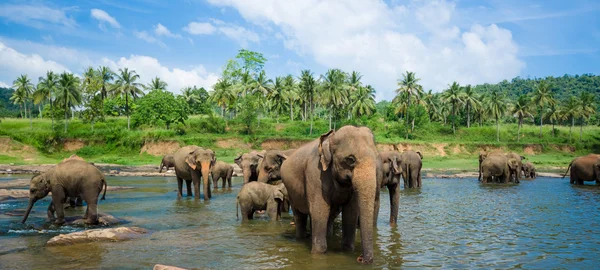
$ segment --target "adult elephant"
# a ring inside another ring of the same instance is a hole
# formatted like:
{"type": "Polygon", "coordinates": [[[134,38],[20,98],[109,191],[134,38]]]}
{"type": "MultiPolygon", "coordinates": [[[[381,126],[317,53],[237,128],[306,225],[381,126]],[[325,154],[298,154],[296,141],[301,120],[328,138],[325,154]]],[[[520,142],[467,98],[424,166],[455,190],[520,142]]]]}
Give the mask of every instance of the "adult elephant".
{"type": "Polygon", "coordinates": [[[596,184],[600,184],[600,155],[594,154],[588,154],[590,155],[582,156],[578,157],[572,160],[563,176],[563,180],[567,174],[570,169],[570,184],[584,185],[584,181],[596,181],[596,184]]]}
{"type": "Polygon", "coordinates": [[[166,167],[166,171],[170,169],[168,168],[175,167],[175,163],[174,156],[172,155],[165,155],[162,159],[159,168],[159,173],[162,173],[163,167],[166,167]]]}
{"type": "Polygon", "coordinates": [[[192,197],[191,184],[193,181],[194,187],[194,195],[195,199],[200,199],[200,179],[203,183],[204,201],[211,199],[211,194],[209,178],[211,170],[216,161],[215,155],[214,151],[193,145],[189,145],[181,148],[174,154],[175,165],[175,169],[178,185],[178,198],[182,197],[182,184],[184,179],[186,181],[187,189],[187,195],[192,197]]]}
{"type": "Polygon", "coordinates": [[[514,175],[511,176],[511,179],[515,179],[515,183],[519,183],[521,179],[521,172],[523,169],[523,160],[526,159],[525,157],[518,154],[514,152],[509,152],[511,153],[507,153],[506,155],[508,159],[515,159],[517,162],[517,169],[514,174],[514,175]]]}
{"type": "Polygon", "coordinates": [[[518,167],[518,161],[513,158],[509,159],[503,154],[491,154],[486,157],[483,161],[481,166],[482,170],[482,183],[492,182],[494,177],[496,178],[498,182],[509,183],[512,175],[517,173],[518,167]]]}
{"type": "Polygon", "coordinates": [[[235,159],[234,158],[234,162],[241,168],[243,173],[244,183],[245,184],[252,181],[257,181],[258,177],[258,167],[260,163],[264,157],[263,154],[255,151],[250,152],[242,154],[235,159]]]}
{"type": "Polygon", "coordinates": [[[280,173],[281,166],[288,156],[292,155],[297,149],[290,149],[288,150],[272,150],[266,151],[258,167],[258,176],[257,180],[260,182],[265,183],[273,182],[281,179],[281,171],[280,173]]]}
{"type": "Polygon", "coordinates": [[[373,259],[373,234],[376,198],[379,193],[378,177],[377,173],[380,162],[372,131],[366,127],[344,126],[336,132],[332,130],[300,148],[283,163],[281,169],[281,177],[287,189],[293,211],[296,228],[296,239],[305,238],[306,233],[307,217],[311,216],[312,240],[312,253],[325,253],[327,249],[327,235],[330,216],[336,215],[339,208],[342,213],[342,246],[344,250],[353,250],[354,246],[357,222],[360,214],[362,255],[358,257],[358,261],[364,263],[371,263],[373,259]]]}
{"type": "Polygon", "coordinates": [[[402,174],[404,181],[404,188],[418,188],[422,187],[421,168],[422,170],[422,161],[423,155],[418,151],[414,151],[408,150],[401,153],[399,164],[402,170],[402,174]]]}
{"type": "Polygon", "coordinates": [[[394,226],[397,222],[397,220],[399,205],[399,199],[400,179],[402,172],[402,168],[399,164],[403,155],[397,151],[386,151],[384,152],[380,152],[379,156],[382,163],[383,177],[380,187],[386,186],[388,190],[390,198],[390,224],[394,226]]]}
{"type": "Polygon", "coordinates": [[[493,155],[503,155],[509,159],[511,159],[511,158],[516,160],[518,164],[517,166],[517,170],[514,174],[509,176],[510,180],[514,178],[516,183],[519,183],[521,176],[520,178],[520,173],[523,169],[523,165],[522,160],[526,158],[517,154],[513,152],[507,153],[502,152],[504,151],[498,150],[494,150],[492,151],[480,151],[479,156],[479,176],[477,180],[482,181],[482,164],[483,162],[488,156],[493,155]]]}
{"type": "Polygon", "coordinates": [[[23,218],[21,223],[25,223],[35,202],[43,198],[52,192],[52,200],[47,210],[48,218],[58,224],[64,224],[64,203],[66,203],[68,197],[75,198],[80,196],[87,203],[87,208],[84,218],[86,224],[98,224],[98,213],[97,209],[98,197],[104,187],[103,201],[105,198],[107,184],[104,175],[94,166],[82,160],[73,159],[64,161],[45,172],[32,178],[30,185],[30,194],[29,205],[23,218]],[[53,218],[56,212],[56,219],[53,218]]]}
{"type": "Polygon", "coordinates": [[[227,181],[230,189],[232,186],[232,182],[231,184],[233,172],[234,170],[232,165],[222,161],[217,161],[213,167],[211,171],[211,175],[213,180],[213,188],[218,188],[218,180],[223,179],[222,188],[225,188],[227,181]]]}

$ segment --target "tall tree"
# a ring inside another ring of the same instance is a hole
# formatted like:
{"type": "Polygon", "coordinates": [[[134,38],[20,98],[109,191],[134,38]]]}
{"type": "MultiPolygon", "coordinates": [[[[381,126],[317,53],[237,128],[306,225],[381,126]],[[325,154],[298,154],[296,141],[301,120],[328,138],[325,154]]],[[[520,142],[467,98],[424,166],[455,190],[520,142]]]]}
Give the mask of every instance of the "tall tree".
{"type": "Polygon", "coordinates": [[[530,103],[529,105],[530,99],[525,95],[521,95],[518,99],[513,108],[511,112],[514,116],[518,118],[518,128],[517,139],[518,143],[520,140],[520,131],[522,127],[523,123],[523,119],[526,117],[531,117],[532,115],[530,112],[530,103]]]}
{"type": "Polygon", "coordinates": [[[399,88],[396,89],[397,95],[406,94],[406,113],[405,117],[407,128],[406,139],[408,139],[408,131],[409,119],[408,108],[410,107],[410,103],[411,95],[416,95],[422,91],[422,86],[417,83],[421,80],[416,77],[415,73],[413,72],[406,71],[402,79],[398,80],[398,84],[399,88]]]}
{"type": "Polygon", "coordinates": [[[310,114],[310,135],[312,135],[314,114],[314,98],[315,90],[317,86],[317,82],[314,78],[313,73],[309,70],[302,70],[301,73],[299,87],[303,97],[306,99],[305,105],[304,107],[305,115],[308,113],[310,114]],[[308,103],[309,113],[307,111],[306,104],[308,103]]]}
{"type": "Polygon", "coordinates": [[[552,132],[553,138],[555,135],[555,124],[559,121],[565,120],[562,114],[562,108],[561,108],[556,104],[551,104],[548,108],[544,116],[544,118],[552,123],[552,132]]]}
{"type": "Polygon", "coordinates": [[[569,119],[571,120],[571,124],[569,132],[569,142],[573,141],[572,140],[572,127],[573,129],[575,123],[575,119],[581,116],[582,112],[581,109],[580,102],[576,97],[572,96],[571,95],[562,108],[562,114],[565,119],[569,119]]]}
{"type": "Polygon", "coordinates": [[[115,95],[125,96],[126,105],[127,123],[128,130],[130,128],[130,115],[129,100],[130,96],[134,100],[143,94],[142,90],[140,90],[141,84],[136,81],[141,77],[133,70],[129,71],[128,67],[123,69],[119,69],[119,74],[116,75],[117,79],[116,79],[112,90],[115,95]]]}
{"type": "Polygon", "coordinates": [[[332,129],[332,119],[336,112],[336,108],[342,105],[347,102],[347,98],[346,93],[344,89],[345,73],[338,69],[329,69],[321,78],[323,82],[321,85],[322,89],[322,100],[323,104],[328,108],[329,112],[329,129],[332,129]]]}
{"type": "Polygon", "coordinates": [[[456,81],[449,85],[449,89],[448,89],[442,93],[442,97],[445,101],[450,103],[452,108],[452,126],[453,132],[455,135],[455,127],[456,109],[459,103],[462,103],[462,98],[461,87],[456,81]]]}
{"type": "Polygon", "coordinates": [[[48,101],[50,105],[52,124],[52,130],[54,128],[53,98],[58,88],[58,82],[59,76],[51,71],[46,72],[46,77],[40,77],[38,83],[36,92],[34,94],[34,102],[41,103],[45,101],[48,101]]]}
{"type": "Polygon", "coordinates": [[[475,109],[480,106],[481,106],[481,103],[476,94],[471,86],[472,85],[468,85],[464,87],[464,91],[462,97],[463,103],[465,104],[467,112],[466,111],[467,119],[467,128],[470,128],[471,110],[471,109],[475,109]]]}
{"type": "Polygon", "coordinates": [[[292,75],[287,75],[284,80],[283,85],[284,92],[283,93],[284,99],[288,102],[289,106],[290,114],[290,120],[293,121],[294,119],[293,114],[295,101],[298,99],[298,93],[296,81],[292,75]]]}
{"type": "Polygon", "coordinates": [[[594,115],[596,112],[595,98],[594,94],[587,92],[581,92],[579,97],[580,113],[580,136],[579,140],[581,143],[583,130],[583,124],[584,126],[586,120],[589,120],[590,116],[594,115]]]}
{"type": "Polygon", "coordinates": [[[228,80],[221,77],[213,87],[213,91],[211,94],[210,99],[214,102],[221,107],[221,111],[222,117],[225,117],[225,112],[228,107],[232,105],[233,101],[235,100],[235,96],[232,83],[228,80]]]}
{"type": "Polygon", "coordinates": [[[63,72],[60,76],[58,82],[57,102],[64,110],[65,121],[64,130],[65,134],[67,132],[68,124],[68,111],[72,109],[75,106],[80,104],[82,99],[80,85],[80,80],[71,73],[63,72]]]}
{"type": "MultiPolygon", "coordinates": [[[[27,103],[31,98],[31,96],[34,90],[34,86],[31,82],[27,75],[20,75],[13,83],[12,89],[13,88],[16,93],[17,91],[20,98],[20,101],[24,104],[25,116],[27,116],[27,103]]],[[[31,111],[29,112],[30,124],[30,129],[32,126],[32,120],[31,111]]]]}
{"type": "Polygon", "coordinates": [[[487,109],[488,114],[494,118],[496,122],[497,134],[497,142],[499,142],[499,119],[505,114],[507,107],[507,103],[505,96],[498,91],[500,90],[492,90],[485,101],[487,109]]]}
{"type": "Polygon", "coordinates": [[[351,105],[351,111],[354,116],[358,118],[364,115],[371,115],[375,110],[375,89],[370,85],[364,86],[366,87],[360,86],[353,94],[353,102],[351,105]]]}
{"type": "Polygon", "coordinates": [[[168,90],[167,89],[168,84],[160,79],[159,77],[155,77],[155,78],[151,80],[151,82],[144,86],[142,86],[145,90],[149,92],[155,90],[164,91],[168,90]]]}
{"type": "Polygon", "coordinates": [[[535,106],[538,106],[540,122],[540,132],[539,136],[542,137],[543,117],[543,113],[545,105],[550,105],[554,103],[553,95],[551,91],[551,86],[545,81],[541,80],[534,92],[533,93],[533,97],[532,101],[535,106]]]}
{"type": "MultiPolygon", "coordinates": [[[[110,86],[110,82],[114,80],[115,75],[113,71],[109,68],[105,66],[100,66],[97,71],[99,75],[99,78],[101,86],[100,92],[101,96],[101,101],[103,107],[104,105],[104,101],[107,97],[110,86]]],[[[102,117],[104,117],[104,110],[102,110],[101,115],[102,113],[102,117]]]]}
{"type": "MultiPolygon", "coordinates": [[[[347,105],[350,106],[355,102],[355,98],[357,93],[358,92],[360,87],[362,87],[362,81],[361,83],[362,76],[360,72],[354,71],[347,76],[346,88],[348,99],[347,105]]],[[[347,110],[348,112],[347,116],[349,120],[352,116],[352,109],[351,107],[347,110]]]]}
{"type": "Polygon", "coordinates": [[[276,115],[276,120],[279,124],[279,116],[283,109],[285,105],[286,99],[285,101],[284,77],[276,77],[275,81],[268,96],[269,103],[271,111],[274,111],[276,115]]]}

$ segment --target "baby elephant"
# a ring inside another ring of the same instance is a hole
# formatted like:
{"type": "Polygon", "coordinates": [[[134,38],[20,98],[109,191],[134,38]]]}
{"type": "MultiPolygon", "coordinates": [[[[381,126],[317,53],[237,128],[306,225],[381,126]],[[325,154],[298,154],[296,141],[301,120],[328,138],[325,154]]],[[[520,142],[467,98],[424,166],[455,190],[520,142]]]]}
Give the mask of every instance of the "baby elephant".
{"type": "Polygon", "coordinates": [[[251,182],[244,184],[237,196],[236,215],[239,219],[238,212],[238,205],[241,209],[242,217],[242,221],[246,221],[249,219],[253,219],[254,212],[258,210],[266,210],[271,220],[278,220],[281,216],[281,204],[283,200],[288,199],[287,191],[283,183],[276,185],[271,185],[266,183],[256,182],[251,182]]]}
{"type": "Polygon", "coordinates": [[[173,155],[165,155],[161,161],[160,166],[159,173],[162,173],[163,168],[166,167],[167,172],[172,166],[174,169],[175,165],[175,161],[173,155]]]}

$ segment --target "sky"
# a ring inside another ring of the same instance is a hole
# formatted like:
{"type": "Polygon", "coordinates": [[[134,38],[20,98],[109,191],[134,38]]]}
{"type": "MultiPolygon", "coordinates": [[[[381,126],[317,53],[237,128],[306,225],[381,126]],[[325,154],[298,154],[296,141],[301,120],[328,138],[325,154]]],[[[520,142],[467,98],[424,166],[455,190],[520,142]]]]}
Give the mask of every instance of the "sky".
{"type": "Polygon", "coordinates": [[[127,67],[140,75],[142,84],[157,76],[167,82],[169,91],[179,94],[181,88],[194,85],[210,90],[217,80],[226,61],[233,58],[241,48],[262,53],[267,59],[265,70],[270,78],[290,74],[298,76],[303,69],[310,69],[317,77],[330,68],[339,68],[347,72],[358,71],[363,75],[362,82],[373,86],[377,92],[377,100],[392,99],[399,80],[406,71],[415,72],[425,90],[442,91],[455,80],[462,85],[469,84],[494,83],[519,76],[527,78],[589,73],[600,74],[600,0],[540,0],[536,1],[514,0],[326,0],[190,0],[180,1],[138,0],[22,1],[2,0],[0,4],[0,86],[10,86],[20,74],[28,74],[34,83],[49,70],[79,74],[87,67],[107,66],[114,70],[127,67]]]}

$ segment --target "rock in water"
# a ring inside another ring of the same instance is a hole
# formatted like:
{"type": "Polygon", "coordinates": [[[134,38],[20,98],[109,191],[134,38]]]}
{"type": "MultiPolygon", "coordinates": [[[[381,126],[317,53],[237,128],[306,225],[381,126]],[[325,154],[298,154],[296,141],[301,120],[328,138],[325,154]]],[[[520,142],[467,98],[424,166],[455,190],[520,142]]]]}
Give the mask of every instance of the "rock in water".
{"type": "MultiPolygon", "coordinates": [[[[100,213],[98,219],[98,225],[103,226],[112,226],[123,222],[124,221],[118,219],[111,215],[103,213],[100,213]]],[[[67,220],[66,224],[73,225],[85,225],[85,219],[81,218],[78,218],[72,221],[68,220],[67,220]]]]}
{"type": "Polygon", "coordinates": [[[119,228],[97,229],[88,230],[66,234],[61,234],[52,238],[47,242],[47,246],[52,246],[71,245],[80,243],[84,243],[102,241],[112,242],[119,241],[123,241],[139,237],[148,232],[146,229],[135,227],[117,227],[119,228]]]}
{"type": "Polygon", "coordinates": [[[185,268],[181,268],[173,266],[164,265],[160,264],[156,264],[153,268],[153,270],[186,270],[185,268]]]}

